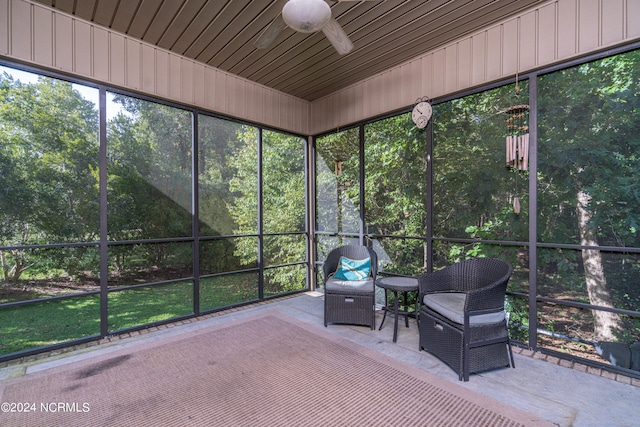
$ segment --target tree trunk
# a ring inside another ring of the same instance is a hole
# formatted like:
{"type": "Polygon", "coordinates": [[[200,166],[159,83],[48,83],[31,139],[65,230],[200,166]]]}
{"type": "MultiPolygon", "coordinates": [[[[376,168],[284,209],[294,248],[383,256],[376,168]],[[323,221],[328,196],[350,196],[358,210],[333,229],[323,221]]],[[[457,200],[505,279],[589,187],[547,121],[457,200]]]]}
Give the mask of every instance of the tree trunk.
{"type": "Polygon", "coordinates": [[[5,252],[0,250],[0,259],[2,267],[3,276],[3,280],[8,281],[8,267],[6,261],[5,252]]]}
{"type": "MultiPolygon", "coordinates": [[[[582,255],[588,296],[591,304],[604,307],[613,307],[607,284],[606,277],[604,273],[601,252],[596,249],[582,249],[582,255]]],[[[594,213],[587,208],[591,198],[581,190],[578,194],[577,210],[581,245],[586,246],[598,246],[596,230],[589,224],[594,213]]],[[[613,331],[622,330],[620,318],[618,314],[600,310],[593,310],[594,322],[594,341],[617,341],[613,331]]]]}

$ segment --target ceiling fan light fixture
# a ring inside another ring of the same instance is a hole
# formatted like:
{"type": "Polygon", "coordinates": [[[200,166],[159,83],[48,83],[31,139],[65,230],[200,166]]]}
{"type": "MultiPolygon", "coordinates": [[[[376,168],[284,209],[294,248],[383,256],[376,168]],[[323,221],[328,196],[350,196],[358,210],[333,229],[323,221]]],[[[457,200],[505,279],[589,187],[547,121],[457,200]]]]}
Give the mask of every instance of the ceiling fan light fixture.
{"type": "Polygon", "coordinates": [[[326,25],[331,18],[331,10],[328,4],[323,0],[289,0],[284,6],[282,10],[282,17],[287,25],[296,31],[304,33],[311,33],[319,31],[326,25]]]}

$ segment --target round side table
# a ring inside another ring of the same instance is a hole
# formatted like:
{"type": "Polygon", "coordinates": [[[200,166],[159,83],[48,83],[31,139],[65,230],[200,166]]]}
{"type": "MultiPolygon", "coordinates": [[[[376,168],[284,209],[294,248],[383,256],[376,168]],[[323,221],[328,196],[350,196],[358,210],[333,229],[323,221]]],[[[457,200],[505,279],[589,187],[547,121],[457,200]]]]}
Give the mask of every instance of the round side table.
{"type": "MultiPolygon", "coordinates": [[[[381,330],[386,318],[387,312],[391,309],[388,304],[387,295],[387,291],[392,291],[394,296],[394,303],[393,310],[395,318],[393,342],[395,343],[397,339],[398,318],[399,314],[403,314],[405,317],[405,324],[408,328],[408,313],[409,315],[407,300],[408,302],[408,292],[418,292],[418,281],[416,278],[408,277],[385,277],[376,280],[376,286],[377,286],[385,290],[385,303],[383,320],[379,328],[381,330]],[[399,310],[398,292],[403,293],[404,306],[404,310],[399,310]]],[[[416,307],[415,315],[417,320],[418,311],[416,307]]]]}

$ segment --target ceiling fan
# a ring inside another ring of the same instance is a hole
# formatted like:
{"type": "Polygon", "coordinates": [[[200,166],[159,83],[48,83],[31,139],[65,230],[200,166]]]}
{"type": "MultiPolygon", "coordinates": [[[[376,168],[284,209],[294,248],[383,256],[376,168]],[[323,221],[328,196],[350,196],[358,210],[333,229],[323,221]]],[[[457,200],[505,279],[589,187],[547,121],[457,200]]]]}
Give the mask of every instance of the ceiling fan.
{"type": "MultiPolygon", "coordinates": [[[[353,48],[353,44],[338,22],[332,17],[330,5],[324,0],[288,0],[281,12],[271,23],[260,36],[254,45],[259,49],[266,49],[274,42],[276,38],[287,26],[298,32],[307,33],[314,33],[321,30],[339,54],[343,55],[350,52],[353,48]]],[[[339,2],[344,1],[379,1],[377,0],[335,0],[339,2]]]]}

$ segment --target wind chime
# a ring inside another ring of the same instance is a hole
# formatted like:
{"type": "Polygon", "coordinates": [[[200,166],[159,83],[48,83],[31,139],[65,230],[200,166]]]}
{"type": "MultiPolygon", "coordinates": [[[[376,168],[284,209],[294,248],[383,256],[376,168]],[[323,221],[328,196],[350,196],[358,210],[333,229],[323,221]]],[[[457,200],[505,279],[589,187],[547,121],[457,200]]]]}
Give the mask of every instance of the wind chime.
{"type": "MultiPolygon", "coordinates": [[[[509,107],[503,112],[508,116],[505,121],[507,130],[506,143],[506,167],[516,172],[516,186],[515,195],[513,201],[513,207],[516,214],[520,212],[520,203],[518,195],[518,176],[520,171],[528,171],[529,155],[529,105],[520,104],[509,107]]],[[[516,94],[520,91],[516,82],[516,94]]]]}

